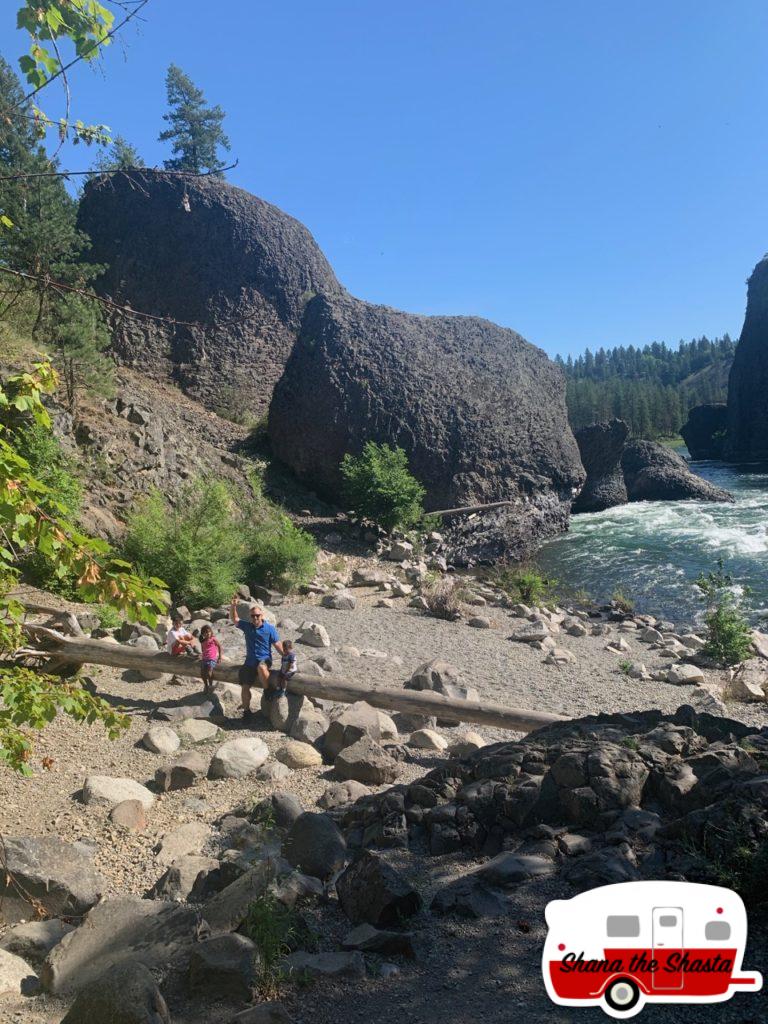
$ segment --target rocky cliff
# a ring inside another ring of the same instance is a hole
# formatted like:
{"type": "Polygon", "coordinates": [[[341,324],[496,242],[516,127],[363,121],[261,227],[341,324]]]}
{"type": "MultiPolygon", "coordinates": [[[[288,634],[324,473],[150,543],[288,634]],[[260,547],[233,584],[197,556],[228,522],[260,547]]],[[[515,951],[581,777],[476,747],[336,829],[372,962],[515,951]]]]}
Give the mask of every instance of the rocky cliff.
{"type": "Polygon", "coordinates": [[[587,476],[586,482],[573,505],[573,512],[595,512],[625,503],[628,499],[621,464],[621,457],[629,432],[627,424],[618,418],[608,422],[595,424],[579,429],[575,434],[581,457],[587,476]]]}
{"type": "Polygon", "coordinates": [[[723,458],[727,425],[727,405],[722,402],[697,406],[690,410],[687,421],[681,429],[681,434],[692,459],[707,459],[718,460],[723,458]]]}
{"type": "Polygon", "coordinates": [[[427,489],[427,507],[434,509],[511,499],[518,503],[513,522],[501,526],[512,552],[525,547],[524,539],[534,532],[541,540],[565,527],[572,494],[585,478],[575,442],[566,421],[564,376],[545,354],[512,331],[475,317],[431,317],[414,315],[344,297],[319,296],[308,303],[299,337],[275,390],[269,416],[269,433],[274,453],[321,494],[339,495],[339,465],[346,452],[359,452],[367,439],[401,446],[407,451],[411,469],[427,489]]]}
{"type": "MultiPolygon", "coordinates": [[[[534,544],[566,528],[571,499],[585,477],[567,421],[562,373],[545,355],[514,332],[477,318],[418,316],[361,302],[347,295],[305,227],[272,206],[224,182],[209,178],[182,181],[162,172],[133,170],[99,178],[88,185],[81,205],[80,224],[93,240],[92,258],[108,267],[97,283],[102,294],[142,312],[194,323],[194,327],[115,315],[114,348],[119,360],[152,377],[171,380],[213,410],[221,411],[228,395],[257,418],[271,401],[269,431],[274,453],[303,480],[333,500],[340,500],[339,464],[345,452],[358,452],[368,438],[400,445],[408,452],[412,471],[425,485],[431,509],[511,499],[515,507],[485,524],[484,553],[523,555],[534,544]]],[[[472,539],[462,534],[462,552],[471,560],[472,539]]]]}
{"type": "Polygon", "coordinates": [[[768,460],[768,255],[756,265],[748,282],[747,306],[744,324],[736,350],[729,380],[727,423],[726,458],[742,460],[768,460]]]}
{"type": "Polygon", "coordinates": [[[622,457],[622,467],[629,501],[643,501],[700,500],[717,502],[734,500],[730,492],[715,486],[692,472],[683,458],[671,449],[652,441],[634,440],[625,447],[622,457]]]}
{"type": "Polygon", "coordinates": [[[332,295],[343,292],[331,268],[306,228],[277,208],[244,191],[214,178],[181,179],[158,171],[132,169],[96,179],[87,185],[80,207],[79,225],[92,239],[91,259],[107,267],[96,285],[101,294],[141,312],[200,325],[191,327],[117,315],[113,319],[113,348],[119,360],[157,379],[171,379],[212,409],[225,409],[232,403],[255,420],[263,414],[292,347],[307,300],[317,292],[332,295]]]}

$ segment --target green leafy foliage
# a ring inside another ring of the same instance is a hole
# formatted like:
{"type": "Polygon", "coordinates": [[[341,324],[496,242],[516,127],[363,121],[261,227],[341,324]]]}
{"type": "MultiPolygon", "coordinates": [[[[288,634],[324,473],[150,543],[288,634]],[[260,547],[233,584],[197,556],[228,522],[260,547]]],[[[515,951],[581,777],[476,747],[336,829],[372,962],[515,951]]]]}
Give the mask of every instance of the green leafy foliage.
{"type": "Polygon", "coordinates": [[[159,141],[171,141],[174,156],[164,162],[166,169],[189,171],[195,173],[210,172],[219,175],[225,165],[218,157],[219,146],[228,151],[231,145],[223,130],[224,111],[217,105],[212,107],[207,104],[203,93],[178,66],[170,64],[166,78],[166,86],[169,112],[162,117],[171,126],[159,134],[159,141]]]}
{"type": "Polygon", "coordinates": [[[489,581],[505,592],[512,600],[521,602],[530,606],[540,606],[553,601],[557,580],[547,576],[536,565],[530,564],[518,565],[500,564],[489,572],[489,581]]]}
{"type": "Polygon", "coordinates": [[[621,589],[617,588],[611,595],[611,603],[617,611],[627,614],[631,614],[634,610],[634,601],[627,595],[621,589]]]}
{"type": "Polygon", "coordinates": [[[196,607],[219,604],[227,601],[240,580],[245,550],[243,526],[235,497],[226,483],[214,482],[189,482],[172,507],[162,492],[154,491],[139,503],[128,519],[123,548],[126,556],[149,572],[165,579],[174,598],[190,602],[196,607]]]}
{"type": "Polygon", "coordinates": [[[192,481],[182,492],[173,507],[160,492],[153,492],[140,502],[129,517],[124,545],[126,556],[148,571],[163,577],[169,584],[173,597],[199,607],[226,602],[237,585],[245,579],[286,590],[308,579],[314,573],[317,548],[311,536],[297,527],[262,495],[260,480],[254,478],[254,495],[247,496],[220,482],[192,481]]]}
{"type": "MultiPolygon", "coordinates": [[[[32,91],[39,91],[60,74],[65,62],[63,44],[72,47],[67,55],[92,62],[111,41],[109,34],[114,24],[114,13],[96,0],[26,0],[17,11],[17,28],[26,32],[29,37],[29,50],[19,60],[20,69],[32,91]]],[[[79,120],[70,121],[64,118],[57,122],[47,118],[41,109],[34,106],[34,125],[37,136],[42,138],[49,127],[56,127],[61,139],[68,137],[73,144],[109,141],[108,128],[104,125],[88,125],[79,120]]]]}
{"type": "Polygon", "coordinates": [[[423,501],[426,490],[410,472],[406,452],[401,448],[368,441],[359,456],[345,455],[340,467],[344,482],[346,496],[350,506],[360,517],[371,520],[387,530],[402,529],[406,530],[420,523],[424,517],[423,501]]]}
{"type": "Polygon", "coordinates": [[[156,625],[158,613],[167,610],[162,581],[138,577],[129,563],[115,558],[107,542],[83,535],[70,520],[74,498],[72,491],[60,495],[54,490],[61,467],[48,467],[49,484],[37,476],[19,448],[24,445],[31,459],[42,459],[46,445],[39,432],[51,431],[51,418],[41,399],[55,390],[59,378],[49,362],[37,363],[30,372],[17,375],[0,383],[0,693],[0,760],[28,775],[34,732],[44,728],[59,712],[83,723],[101,722],[111,737],[127,726],[128,720],[107,703],[77,686],[16,663],[13,654],[23,646],[24,634],[20,624],[25,609],[12,593],[19,576],[19,566],[32,554],[54,563],[58,574],[74,576],[79,598],[121,609],[130,620],[156,625]]]}
{"type": "Polygon", "coordinates": [[[135,167],[140,168],[146,165],[135,147],[122,136],[118,134],[114,139],[106,152],[102,152],[94,163],[94,173],[99,174],[106,174],[135,167]]]}
{"type": "Polygon", "coordinates": [[[283,591],[289,590],[309,580],[316,570],[317,546],[312,536],[294,524],[288,517],[276,510],[259,521],[247,538],[247,553],[245,561],[245,573],[248,580],[283,591]]]}
{"type": "Polygon", "coordinates": [[[725,572],[722,557],[715,570],[699,576],[695,583],[707,603],[705,643],[702,653],[720,664],[733,665],[745,660],[750,655],[752,643],[751,628],[739,605],[739,600],[735,592],[733,576],[725,572]]]}

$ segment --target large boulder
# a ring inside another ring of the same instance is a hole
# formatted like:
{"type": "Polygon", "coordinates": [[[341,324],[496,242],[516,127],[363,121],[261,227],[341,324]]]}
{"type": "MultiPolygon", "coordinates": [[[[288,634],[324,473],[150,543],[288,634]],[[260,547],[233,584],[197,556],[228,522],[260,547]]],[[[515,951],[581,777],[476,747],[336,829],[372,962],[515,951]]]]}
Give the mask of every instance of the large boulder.
{"type": "Polygon", "coordinates": [[[93,804],[104,805],[111,808],[127,800],[138,800],[145,810],[149,810],[155,802],[155,795],[143,785],[130,778],[89,775],[84,782],[82,792],[82,802],[88,805],[93,804]]]}
{"type": "Polygon", "coordinates": [[[727,437],[725,445],[725,457],[732,460],[759,461],[768,460],[768,347],[768,254],[755,267],[748,282],[746,315],[729,376],[727,412],[727,437]]]}
{"type": "Polygon", "coordinates": [[[388,754],[386,750],[368,736],[363,736],[353,744],[341,750],[335,759],[334,766],[336,776],[342,781],[353,780],[368,785],[380,785],[394,782],[402,774],[403,765],[388,754]]]}
{"type": "Polygon", "coordinates": [[[53,995],[61,995],[79,991],[94,982],[109,968],[130,961],[137,961],[150,968],[166,969],[187,961],[196,938],[198,915],[193,909],[167,902],[147,900],[132,896],[121,896],[107,899],[91,909],[79,927],[65,936],[50,952],[43,965],[41,976],[44,988],[53,995]]]}
{"type": "Polygon", "coordinates": [[[575,434],[582,462],[587,474],[587,478],[581,491],[573,503],[573,512],[595,512],[626,503],[627,493],[621,466],[621,458],[629,432],[627,424],[618,418],[607,422],[594,424],[577,430],[575,434]]]}
{"type": "MultiPolygon", "coordinates": [[[[308,302],[299,337],[274,392],[269,415],[269,434],[274,453],[319,493],[335,497],[341,487],[340,464],[345,452],[358,453],[366,439],[401,446],[407,451],[411,472],[425,485],[427,507],[446,508],[505,500],[513,502],[496,521],[484,545],[500,554],[523,553],[536,541],[556,534],[566,527],[572,492],[585,478],[566,412],[564,375],[544,354],[513,331],[475,317],[426,317],[327,293],[308,302]]],[[[462,557],[466,559],[471,548],[470,537],[463,538],[462,557]]]]}
{"type": "Polygon", "coordinates": [[[61,1024],[138,1024],[171,1024],[171,1018],[164,999],[151,972],[141,963],[128,961],[116,965],[108,969],[79,992],[61,1024]]]}
{"type": "Polygon", "coordinates": [[[291,864],[308,875],[323,879],[331,876],[343,867],[346,857],[346,841],[331,817],[325,813],[305,812],[297,817],[287,834],[284,846],[284,854],[291,864]]]}
{"type": "Polygon", "coordinates": [[[693,407],[688,414],[688,419],[680,431],[691,458],[695,460],[708,459],[723,459],[727,426],[727,405],[723,402],[693,407]]]}
{"type": "Polygon", "coordinates": [[[629,501],[680,500],[691,499],[718,502],[735,500],[730,493],[706,481],[691,471],[685,459],[669,448],[656,442],[635,440],[627,444],[622,455],[622,467],[629,501]]]}
{"type": "Polygon", "coordinates": [[[35,917],[37,907],[41,906],[48,916],[79,916],[89,910],[100,898],[105,888],[104,880],[93,867],[92,854],[82,846],[71,844],[53,836],[38,837],[5,837],[4,842],[4,869],[0,874],[0,920],[11,923],[35,917]]]}
{"type": "Polygon", "coordinates": [[[95,179],[87,185],[79,210],[79,225],[91,238],[93,259],[107,268],[95,284],[100,293],[140,311],[201,326],[167,325],[159,321],[121,317],[113,323],[113,348],[119,360],[157,378],[169,378],[214,409],[241,391],[254,418],[264,413],[298,332],[305,304],[313,294],[342,294],[332,269],[305,227],[282,211],[217,177],[183,178],[148,169],[131,169],[95,179]]]}
{"type": "Polygon", "coordinates": [[[336,881],[336,888],[341,906],[348,918],[355,924],[366,922],[375,926],[395,925],[416,913],[421,907],[421,897],[405,877],[380,856],[369,851],[363,851],[345,870],[336,881]]]}
{"type": "Polygon", "coordinates": [[[381,738],[381,725],[377,710],[364,701],[357,701],[345,708],[330,724],[326,733],[323,747],[325,755],[331,760],[344,748],[350,746],[364,736],[378,742],[381,738]]]}
{"type": "Polygon", "coordinates": [[[214,779],[242,779],[254,773],[265,763],[269,755],[269,750],[264,741],[255,736],[239,739],[229,740],[219,747],[212,758],[209,769],[209,778],[214,779]]]}

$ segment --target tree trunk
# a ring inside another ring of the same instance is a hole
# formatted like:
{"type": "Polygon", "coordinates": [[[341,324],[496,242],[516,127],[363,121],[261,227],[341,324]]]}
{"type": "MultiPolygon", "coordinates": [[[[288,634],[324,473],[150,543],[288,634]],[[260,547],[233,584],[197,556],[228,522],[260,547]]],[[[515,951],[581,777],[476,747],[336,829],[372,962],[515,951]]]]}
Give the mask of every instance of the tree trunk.
{"type": "MultiPolygon", "coordinates": [[[[297,673],[287,683],[288,692],[321,699],[349,703],[364,701],[380,709],[435,717],[456,722],[470,722],[502,729],[527,732],[567,719],[556,714],[505,706],[482,701],[467,701],[449,698],[431,691],[375,689],[363,684],[349,682],[334,676],[313,677],[297,673]]],[[[141,649],[90,639],[69,639],[51,629],[25,624],[24,631],[36,644],[35,651],[27,650],[18,653],[25,656],[39,656],[72,662],[170,673],[195,678],[200,676],[200,662],[187,657],[148,652],[141,649]]],[[[239,684],[239,664],[220,663],[213,674],[216,681],[239,684]]]]}

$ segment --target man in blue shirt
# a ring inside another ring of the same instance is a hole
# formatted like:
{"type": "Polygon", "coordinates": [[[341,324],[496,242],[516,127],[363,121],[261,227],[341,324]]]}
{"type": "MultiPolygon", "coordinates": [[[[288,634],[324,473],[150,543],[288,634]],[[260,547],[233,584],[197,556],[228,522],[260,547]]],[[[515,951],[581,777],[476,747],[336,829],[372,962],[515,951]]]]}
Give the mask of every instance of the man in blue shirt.
{"type": "Polygon", "coordinates": [[[251,606],[248,619],[241,619],[237,613],[238,596],[234,594],[230,607],[230,618],[233,624],[245,633],[246,651],[246,659],[239,673],[242,691],[243,718],[251,718],[251,687],[257,684],[266,689],[268,685],[272,659],[273,645],[282,657],[283,647],[276,630],[271,624],[265,621],[263,610],[258,606],[251,606]]]}

